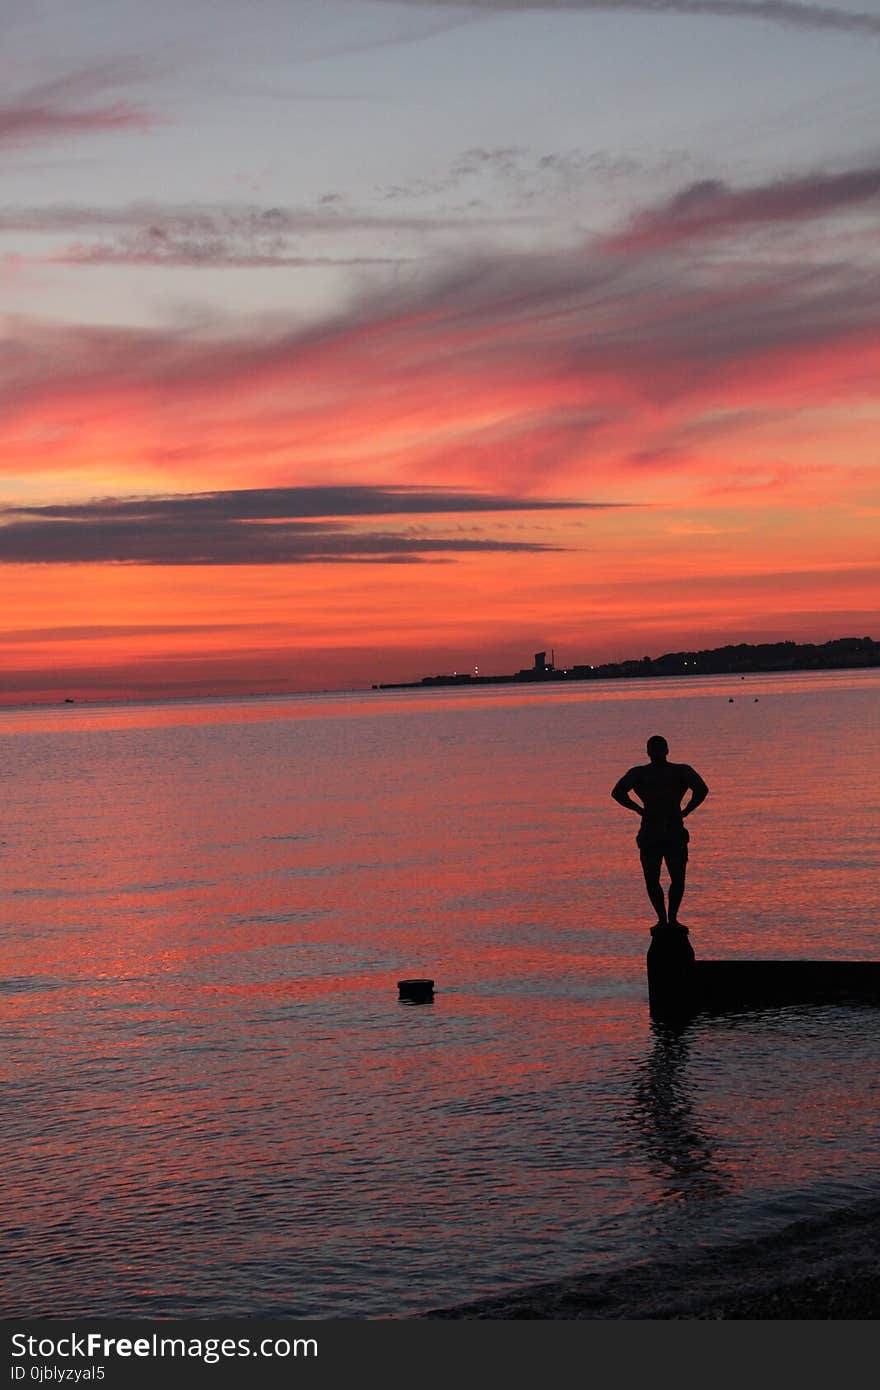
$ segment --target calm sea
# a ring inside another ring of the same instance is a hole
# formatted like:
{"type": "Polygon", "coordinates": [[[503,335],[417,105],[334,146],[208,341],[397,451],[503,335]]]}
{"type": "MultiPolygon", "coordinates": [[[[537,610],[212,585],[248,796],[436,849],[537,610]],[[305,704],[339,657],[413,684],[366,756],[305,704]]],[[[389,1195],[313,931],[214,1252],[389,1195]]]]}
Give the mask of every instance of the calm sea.
{"type": "Polygon", "coordinates": [[[651,921],[634,843],[638,820],[611,802],[609,788],[657,732],[707,779],[711,796],[691,821],[691,864],[683,910],[698,956],[875,958],[878,953],[879,672],[354,694],[0,712],[2,955],[0,969],[3,1099],[0,1311],[4,1314],[399,1316],[586,1270],[595,1272],[783,1231],[794,1222],[821,1221],[878,1199],[877,1092],[880,1011],[864,1007],[808,1007],[704,1018],[673,1039],[648,1021],[644,961],[651,921]],[[435,977],[433,1005],[400,1004],[395,983],[402,975],[435,977]]]}

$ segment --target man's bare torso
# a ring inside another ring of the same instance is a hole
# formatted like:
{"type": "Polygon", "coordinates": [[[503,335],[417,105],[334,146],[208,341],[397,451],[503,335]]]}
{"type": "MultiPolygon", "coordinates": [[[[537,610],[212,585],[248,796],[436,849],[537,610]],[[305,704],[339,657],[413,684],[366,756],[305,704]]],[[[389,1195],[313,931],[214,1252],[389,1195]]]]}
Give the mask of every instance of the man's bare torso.
{"type": "Polygon", "coordinates": [[[645,807],[643,822],[653,828],[667,827],[680,830],[682,824],[681,803],[686,792],[694,789],[701,780],[690,765],[659,761],[631,768],[621,781],[624,787],[637,795],[645,807]]]}

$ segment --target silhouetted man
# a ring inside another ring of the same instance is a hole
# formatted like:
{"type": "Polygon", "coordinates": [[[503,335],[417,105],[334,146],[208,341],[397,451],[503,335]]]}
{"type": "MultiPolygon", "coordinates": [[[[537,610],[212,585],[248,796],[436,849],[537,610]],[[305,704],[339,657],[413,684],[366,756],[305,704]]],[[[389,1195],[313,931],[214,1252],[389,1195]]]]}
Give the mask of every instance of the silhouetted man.
{"type": "Polygon", "coordinates": [[[617,783],[610,794],[618,803],[640,815],[642,823],[637,839],[647,892],[658,918],[657,926],[681,927],[678,912],[684,892],[689,836],[683,820],[703,802],[708,793],[707,785],[691,766],[667,762],[668,746],[664,737],[656,735],[648,739],[647,746],[650,764],[631,768],[617,783]],[[660,879],[661,867],[664,859],[670,876],[668,914],[660,879]],[[690,800],[682,807],[682,799],[689,790],[690,800]],[[634,791],[641,804],[629,795],[634,791]]]}

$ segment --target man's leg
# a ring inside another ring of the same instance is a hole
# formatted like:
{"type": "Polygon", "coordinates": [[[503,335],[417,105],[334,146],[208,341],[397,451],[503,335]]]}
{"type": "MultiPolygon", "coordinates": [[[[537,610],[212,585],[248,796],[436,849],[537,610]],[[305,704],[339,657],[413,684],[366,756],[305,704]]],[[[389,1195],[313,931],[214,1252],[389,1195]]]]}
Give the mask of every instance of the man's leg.
{"type": "Polygon", "coordinates": [[[687,862],[687,851],[685,846],[683,853],[675,852],[666,854],[666,863],[670,876],[669,895],[669,925],[678,925],[678,911],[684,894],[687,862]]]}
{"type": "Polygon", "coordinates": [[[663,926],[667,925],[667,918],[665,898],[660,882],[660,873],[662,861],[662,853],[653,851],[641,849],[640,856],[644,875],[647,894],[656,913],[658,925],[663,926]]]}

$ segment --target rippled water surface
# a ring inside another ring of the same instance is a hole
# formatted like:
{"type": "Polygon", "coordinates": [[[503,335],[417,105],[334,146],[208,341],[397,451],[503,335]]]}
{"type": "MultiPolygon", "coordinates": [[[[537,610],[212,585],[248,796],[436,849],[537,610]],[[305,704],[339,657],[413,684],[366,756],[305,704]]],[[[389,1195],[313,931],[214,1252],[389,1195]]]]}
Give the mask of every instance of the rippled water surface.
{"type": "Polygon", "coordinates": [[[651,920],[633,839],[638,822],[610,801],[609,789],[656,731],[710,783],[710,797],[690,823],[692,856],[683,913],[699,956],[876,958],[878,951],[878,672],[407,692],[0,712],[3,916],[0,1004],[4,1101],[0,1310],[5,1314],[386,1316],[408,1314],[528,1283],[774,1231],[791,1221],[841,1210],[877,1194],[878,1010],[862,1007],[795,1008],[700,1019],[677,1037],[649,1024],[643,963],[651,920]],[[396,979],[426,973],[438,982],[433,1005],[399,1004],[396,979]]]}

